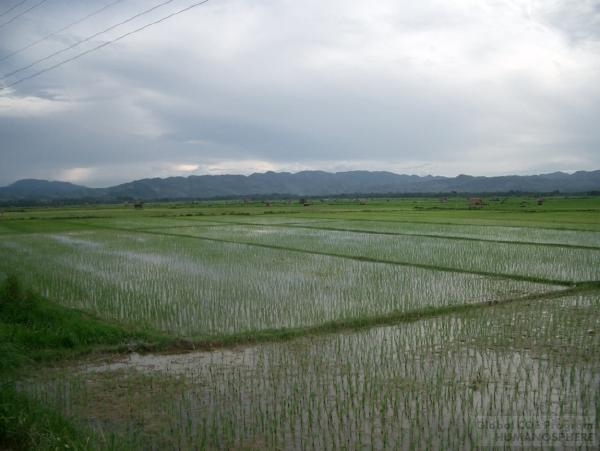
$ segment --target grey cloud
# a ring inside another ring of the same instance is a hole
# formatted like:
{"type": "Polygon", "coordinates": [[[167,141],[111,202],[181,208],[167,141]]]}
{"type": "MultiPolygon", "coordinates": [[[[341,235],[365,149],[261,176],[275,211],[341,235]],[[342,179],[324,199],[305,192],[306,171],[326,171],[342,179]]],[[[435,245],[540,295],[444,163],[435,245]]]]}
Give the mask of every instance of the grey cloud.
{"type": "MultiPolygon", "coordinates": [[[[563,48],[552,33],[567,33],[575,39],[592,39],[596,19],[584,16],[591,1],[576,9],[571,2],[559,2],[560,8],[540,10],[530,17],[554,24],[547,35],[532,34],[525,15],[504,9],[503,3],[472,7],[433,1],[408,6],[386,1],[369,8],[359,2],[251,2],[223,0],[116,44],[15,87],[4,111],[0,102],[0,185],[31,174],[42,177],[72,168],[101,168],[92,175],[95,185],[128,180],[134,167],[136,177],[163,174],[171,164],[203,164],[208,161],[262,161],[285,167],[340,163],[344,165],[371,161],[377,169],[388,166],[433,168],[444,176],[467,171],[495,174],[503,160],[507,171],[557,170],[552,161],[579,161],[587,169],[600,164],[597,154],[600,135],[594,121],[600,114],[600,92],[597,88],[600,50],[563,48]],[[46,100],[50,112],[37,111],[17,113],[17,105],[29,98],[46,100]],[[51,105],[63,102],[70,108],[51,110],[51,105]],[[103,176],[100,169],[111,167],[111,173],[103,176]]],[[[62,22],[60,5],[66,7],[73,2],[55,2],[56,13],[33,18],[9,38],[0,29],[0,51],[14,48],[40,34],[33,31],[38,21],[46,31],[62,22]]],[[[147,2],[136,1],[130,10],[121,9],[97,20],[99,27],[147,7],[147,2]]],[[[64,43],[54,41],[0,68],[1,73],[64,43]]],[[[69,41],[93,32],[91,23],[60,38],[69,41]]]]}
{"type": "Polygon", "coordinates": [[[596,41],[600,40],[600,3],[596,0],[572,0],[558,3],[554,8],[549,8],[544,15],[547,22],[564,33],[573,44],[576,44],[587,41],[596,41]]]}

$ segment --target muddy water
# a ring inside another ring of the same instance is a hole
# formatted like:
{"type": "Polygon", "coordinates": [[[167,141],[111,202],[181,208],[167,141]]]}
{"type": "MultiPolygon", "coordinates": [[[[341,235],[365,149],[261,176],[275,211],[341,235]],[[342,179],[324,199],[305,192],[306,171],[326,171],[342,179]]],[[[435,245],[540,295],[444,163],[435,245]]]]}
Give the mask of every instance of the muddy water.
{"type": "Polygon", "coordinates": [[[134,353],[103,363],[90,363],[81,367],[81,371],[91,374],[112,372],[122,370],[133,370],[148,374],[157,374],[181,376],[188,376],[208,367],[217,365],[224,366],[246,366],[251,367],[255,365],[258,351],[256,347],[247,347],[234,350],[219,350],[208,352],[195,352],[179,354],[143,354],[134,353]]]}

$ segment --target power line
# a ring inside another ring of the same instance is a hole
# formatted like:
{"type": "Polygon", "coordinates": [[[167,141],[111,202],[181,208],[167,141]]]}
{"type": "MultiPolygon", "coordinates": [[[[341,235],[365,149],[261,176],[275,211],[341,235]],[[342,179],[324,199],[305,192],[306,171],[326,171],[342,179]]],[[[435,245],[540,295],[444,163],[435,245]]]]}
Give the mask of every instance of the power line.
{"type": "Polygon", "coordinates": [[[103,43],[93,48],[87,50],[44,69],[30,75],[17,80],[0,88],[0,91],[13,86],[22,82],[36,77],[40,75],[77,59],[123,39],[129,36],[139,32],[154,25],[158,24],[208,2],[210,0],[203,0],[161,18],[136,29],[126,33],[111,40],[103,43]]]}
{"type": "Polygon", "coordinates": [[[41,0],[41,1],[36,4],[35,4],[22,12],[13,17],[6,22],[0,24],[0,28],[1,28],[13,22],[17,19],[22,16],[46,2],[48,0],[41,0]]]}
{"type": "Polygon", "coordinates": [[[25,3],[28,0],[21,0],[21,1],[15,4],[11,7],[10,7],[6,10],[4,12],[0,13],[0,17],[1,17],[9,13],[15,9],[19,6],[25,3]]]}
{"type": "Polygon", "coordinates": [[[115,5],[124,1],[125,0],[116,0],[85,16],[67,25],[60,29],[50,33],[41,38],[36,41],[29,44],[0,58],[0,62],[2,62],[9,58],[18,54],[33,47],[46,40],[65,31],[74,26],[98,14],[115,5]]]}
{"type": "Polygon", "coordinates": [[[53,57],[63,53],[76,47],[83,43],[87,42],[96,37],[134,20],[174,1],[176,0],[167,0],[151,8],[141,12],[123,21],[113,25],[108,28],[94,34],[81,40],[76,42],[69,46],[54,52],[47,56],[37,60],[25,66],[19,68],[9,73],[3,75],[2,78],[6,79],[6,78],[16,74],[32,67],[53,57]]]}

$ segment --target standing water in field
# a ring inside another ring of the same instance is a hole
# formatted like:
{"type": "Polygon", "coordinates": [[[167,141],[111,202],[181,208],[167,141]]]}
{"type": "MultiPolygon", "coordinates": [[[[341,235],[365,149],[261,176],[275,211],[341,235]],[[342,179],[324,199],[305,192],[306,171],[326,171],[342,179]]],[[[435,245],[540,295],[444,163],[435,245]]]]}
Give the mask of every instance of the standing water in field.
{"type": "Polygon", "coordinates": [[[0,271],[19,270],[27,284],[40,290],[46,296],[68,306],[90,310],[103,317],[182,335],[213,335],[281,328],[314,326],[331,321],[419,311],[423,309],[510,299],[563,289],[561,286],[451,271],[443,271],[283,250],[267,249],[244,244],[215,242],[179,236],[142,235],[126,232],[93,231],[65,234],[17,236],[8,241],[0,239],[0,249],[6,255],[0,262],[0,271]],[[6,244],[21,246],[18,250],[7,251],[6,244]]]}
{"type": "MultiPolygon", "coordinates": [[[[598,428],[597,412],[600,392],[600,339],[596,333],[600,328],[600,296],[590,295],[492,307],[467,314],[452,315],[361,332],[303,338],[286,343],[262,344],[258,346],[176,355],[134,355],[105,363],[91,362],[76,369],[55,369],[28,387],[32,394],[107,434],[115,433],[146,449],[228,449],[235,448],[298,449],[356,449],[366,447],[377,449],[468,449],[480,446],[514,446],[505,435],[495,435],[491,419],[515,419],[540,422],[557,418],[568,418],[584,427],[598,428]]],[[[548,442],[521,437],[523,446],[548,446],[548,442]]],[[[577,446],[590,450],[598,442],[575,442],[577,446]]],[[[573,443],[564,438],[551,444],[560,448],[573,443]]]]}

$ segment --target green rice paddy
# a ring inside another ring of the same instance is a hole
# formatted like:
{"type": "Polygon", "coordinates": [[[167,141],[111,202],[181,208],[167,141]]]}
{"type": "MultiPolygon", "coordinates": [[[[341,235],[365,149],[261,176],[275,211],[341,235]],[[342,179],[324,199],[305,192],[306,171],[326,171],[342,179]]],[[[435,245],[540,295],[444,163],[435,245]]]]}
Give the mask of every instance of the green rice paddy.
{"type": "Polygon", "coordinates": [[[0,222],[0,278],[13,273],[28,287],[60,305],[88,312],[106,321],[164,334],[201,350],[189,353],[97,355],[23,372],[15,382],[18,391],[60,413],[79,428],[92,431],[98,448],[153,449],[464,449],[524,446],[597,448],[600,407],[600,198],[551,198],[539,207],[533,199],[509,199],[482,210],[469,211],[463,198],[440,204],[438,200],[314,201],[309,207],[287,202],[238,204],[231,202],[148,206],[141,211],[120,207],[94,207],[6,212],[0,222]],[[491,420],[517,419],[542,423],[546,434],[509,436],[489,427],[491,420]],[[567,436],[552,420],[567,419],[588,436],[567,436]]]}

